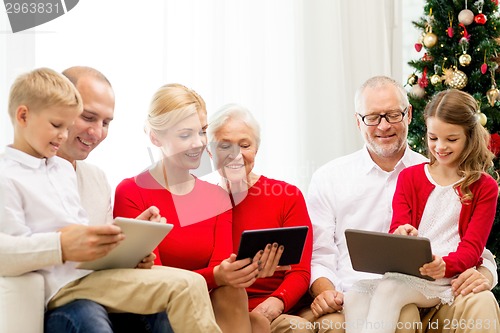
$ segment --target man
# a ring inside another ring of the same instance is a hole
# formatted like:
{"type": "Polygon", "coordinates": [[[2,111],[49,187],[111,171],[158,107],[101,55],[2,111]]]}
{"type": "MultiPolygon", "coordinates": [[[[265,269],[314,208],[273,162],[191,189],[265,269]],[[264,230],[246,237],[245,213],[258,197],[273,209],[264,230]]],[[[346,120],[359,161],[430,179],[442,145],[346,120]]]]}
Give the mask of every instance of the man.
{"type": "MultiPolygon", "coordinates": [[[[398,175],[403,168],[427,161],[424,157],[410,150],[407,141],[408,127],[411,121],[412,110],[403,87],[388,77],[374,77],[365,82],[356,93],[355,106],[357,124],[365,142],[365,147],[354,153],[334,160],[317,170],[312,179],[308,195],[308,207],[314,229],[314,237],[310,291],[314,298],[310,308],[302,314],[314,324],[318,332],[343,332],[346,325],[356,323],[345,323],[342,312],[344,292],[348,291],[354,282],[366,278],[373,278],[373,274],[357,272],[352,269],[344,235],[345,229],[350,228],[383,232],[388,232],[392,214],[392,200],[398,175]],[[365,115],[378,115],[380,123],[365,125],[365,115]]],[[[451,323],[459,323],[454,332],[495,332],[500,314],[495,298],[490,292],[479,293],[493,287],[497,281],[496,266],[490,252],[486,251],[483,255],[484,264],[476,270],[470,268],[451,283],[456,296],[452,306],[444,305],[430,311],[421,323],[418,309],[413,305],[408,305],[402,310],[398,332],[413,332],[420,326],[429,333],[453,327],[451,323]]]]}
{"type": "MultiPolygon", "coordinates": [[[[95,166],[83,162],[93,150],[107,137],[109,126],[114,117],[115,95],[110,83],[102,73],[92,68],[78,66],[66,69],[63,73],[75,86],[82,97],[84,109],[82,113],[68,131],[68,140],[59,148],[58,155],[71,163],[75,169],[77,176],[79,192],[83,206],[88,214],[90,225],[99,225],[105,221],[112,222],[111,190],[104,172],[95,166]]],[[[92,330],[88,325],[118,332],[122,331],[173,332],[164,313],[145,316],[130,314],[108,314],[105,308],[99,304],[88,300],[78,300],[46,313],[45,319],[45,329],[46,333],[62,331],[71,332],[87,331],[92,330]]],[[[139,268],[150,268],[153,262],[146,259],[139,264],[139,268]]]]}

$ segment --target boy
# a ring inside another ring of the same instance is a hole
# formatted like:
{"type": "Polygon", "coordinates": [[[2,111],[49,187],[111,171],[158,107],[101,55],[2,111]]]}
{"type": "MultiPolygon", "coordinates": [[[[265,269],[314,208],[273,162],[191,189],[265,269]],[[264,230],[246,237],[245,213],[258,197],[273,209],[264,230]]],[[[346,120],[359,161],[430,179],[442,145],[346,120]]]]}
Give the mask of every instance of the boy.
{"type": "MultiPolygon", "coordinates": [[[[18,77],[12,86],[9,98],[9,115],[14,127],[14,142],[6,150],[0,161],[0,195],[6,203],[0,214],[0,232],[14,236],[46,236],[48,240],[39,250],[53,254],[35,267],[28,267],[26,271],[37,270],[44,276],[47,308],[53,309],[77,299],[87,299],[103,305],[110,311],[149,314],[167,310],[173,329],[177,332],[221,332],[216,324],[204,279],[196,273],[171,268],[106,270],[96,272],[76,269],[76,263],[65,257],[65,243],[58,230],[73,225],[89,228],[87,215],[81,206],[77,188],[75,173],[70,163],[56,156],[58,149],[67,138],[68,129],[83,110],[81,97],[71,82],[65,77],[50,69],[41,68],[18,77]]],[[[118,227],[110,225],[106,227],[107,234],[103,238],[109,243],[115,243],[123,238],[118,227]]],[[[0,275],[8,275],[9,268],[1,267],[0,275]]]]}

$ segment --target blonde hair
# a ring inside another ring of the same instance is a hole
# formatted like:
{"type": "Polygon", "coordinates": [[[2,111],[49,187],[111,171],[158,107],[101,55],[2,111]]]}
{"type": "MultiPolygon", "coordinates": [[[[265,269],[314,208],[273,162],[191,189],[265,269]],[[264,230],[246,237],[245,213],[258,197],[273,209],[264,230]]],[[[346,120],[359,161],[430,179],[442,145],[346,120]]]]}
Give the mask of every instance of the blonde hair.
{"type": "Polygon", "coordinates": [[[199,94],[183,85],[174,83],[165,85],[159,88],[155,93],[151,101],[146,122],[146,131],[156,133],[164,131],[176,124],[180,121],[194,114],[202,114],[206,115],[206,104],[199,94]]]}
{"type": "MultiPolygon", "coordinates": [[[[474,197],[470,189],[470,185],[480,179],[482,173],[488,171],[493,165],[494,154],[488,149],[489,139],[489,132],[480,124],[478,116],[478,105],[475,99],[469,94],[456,89],[448,89],[435,94],[424,110],[424,117],[425,121],[430,117],[435,117],[447,123],[461,126],[465,130],[466,139],[464,148],[458,162],[458,173],[462,180],[454,186],[461,196],[462,203],[469,201],[474,197]]],[[[432,154],[429,154],[430,164],[434,164],[436,160],[432,154]]]]}
{"type": "Polygon", "coordinates": [[[32,111],[35,111],[49,107],[56,106],[63,106],[77,109],[81,112],[83,109],[83,105],[81,97],[79,93],[69,79],[54,70],[47,68],[39,68],[29,72],[18,76],[11,87],[9,97],[8,112],[12,122],[14,123],[16,110],[20,105],[24,105],[32,111]]]}

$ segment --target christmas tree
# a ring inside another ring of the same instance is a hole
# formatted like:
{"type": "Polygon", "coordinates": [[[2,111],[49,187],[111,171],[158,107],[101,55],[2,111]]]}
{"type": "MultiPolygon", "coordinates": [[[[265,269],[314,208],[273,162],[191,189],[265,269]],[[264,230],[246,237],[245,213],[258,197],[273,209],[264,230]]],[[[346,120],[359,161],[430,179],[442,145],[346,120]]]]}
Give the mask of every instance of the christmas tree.
{"type": "MultiPolygon", "coordinates": [[[[408,62],[415,70],[409,77],[407,83],[411,88],[408,95],[413,108],[413,118],[409,131],[409,144],[416,151],[426,154],[425,135],[425,124],[423,118],[423,111],[427,103],[436,92],[450,88],[455,88],[470,93],[477,101],[480,107],[479,117],[481,124],[487,128],[491,135],[490,149],[498,156],[500,152],[500,94],[498,88],[500,76],[498,62],[500,62],[500,20],[498,10],[498,0],[427,0],[424,9],[424,15],[413,24],[423,33],[415,42],[415,48],[422,55],[419,59],[408,62]]],[[[487,246],[497,258],[497,263],[500,256],[500,201],[493,228],[487,246]]],[[[500,301],[500,287],[496,287],[494,291],[496,298],[500,301]]],[[[499,159],[495,158],[495,169],[499,170],[499,159]]]]}

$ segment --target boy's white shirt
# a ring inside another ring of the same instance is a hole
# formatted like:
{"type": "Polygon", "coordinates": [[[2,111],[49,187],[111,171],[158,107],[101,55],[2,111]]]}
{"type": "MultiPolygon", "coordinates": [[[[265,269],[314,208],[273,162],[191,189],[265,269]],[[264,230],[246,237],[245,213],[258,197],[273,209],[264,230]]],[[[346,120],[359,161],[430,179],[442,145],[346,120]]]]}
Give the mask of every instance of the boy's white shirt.
{"type": "Polygon", "coordinates": [[[80,202],[77,186],[76,174],[71,164],[67,161],[58,157],[54,157],[47,159],[40,159],[7,146],[4,154],[0,159],[0,198],[2,202],[0,214],[0,240],[5,240],[0,243],[0,274],[7,276],[22,274],[26,272],[36,270],[44,276],[45,284],[45,296],[46,302],[63,286],[90,273],[92,271],[75,269],[76,263],[72,262],[63,263],[58,230],[71,224],[79,224],[88,225],[88,217],[80,202]]]}

